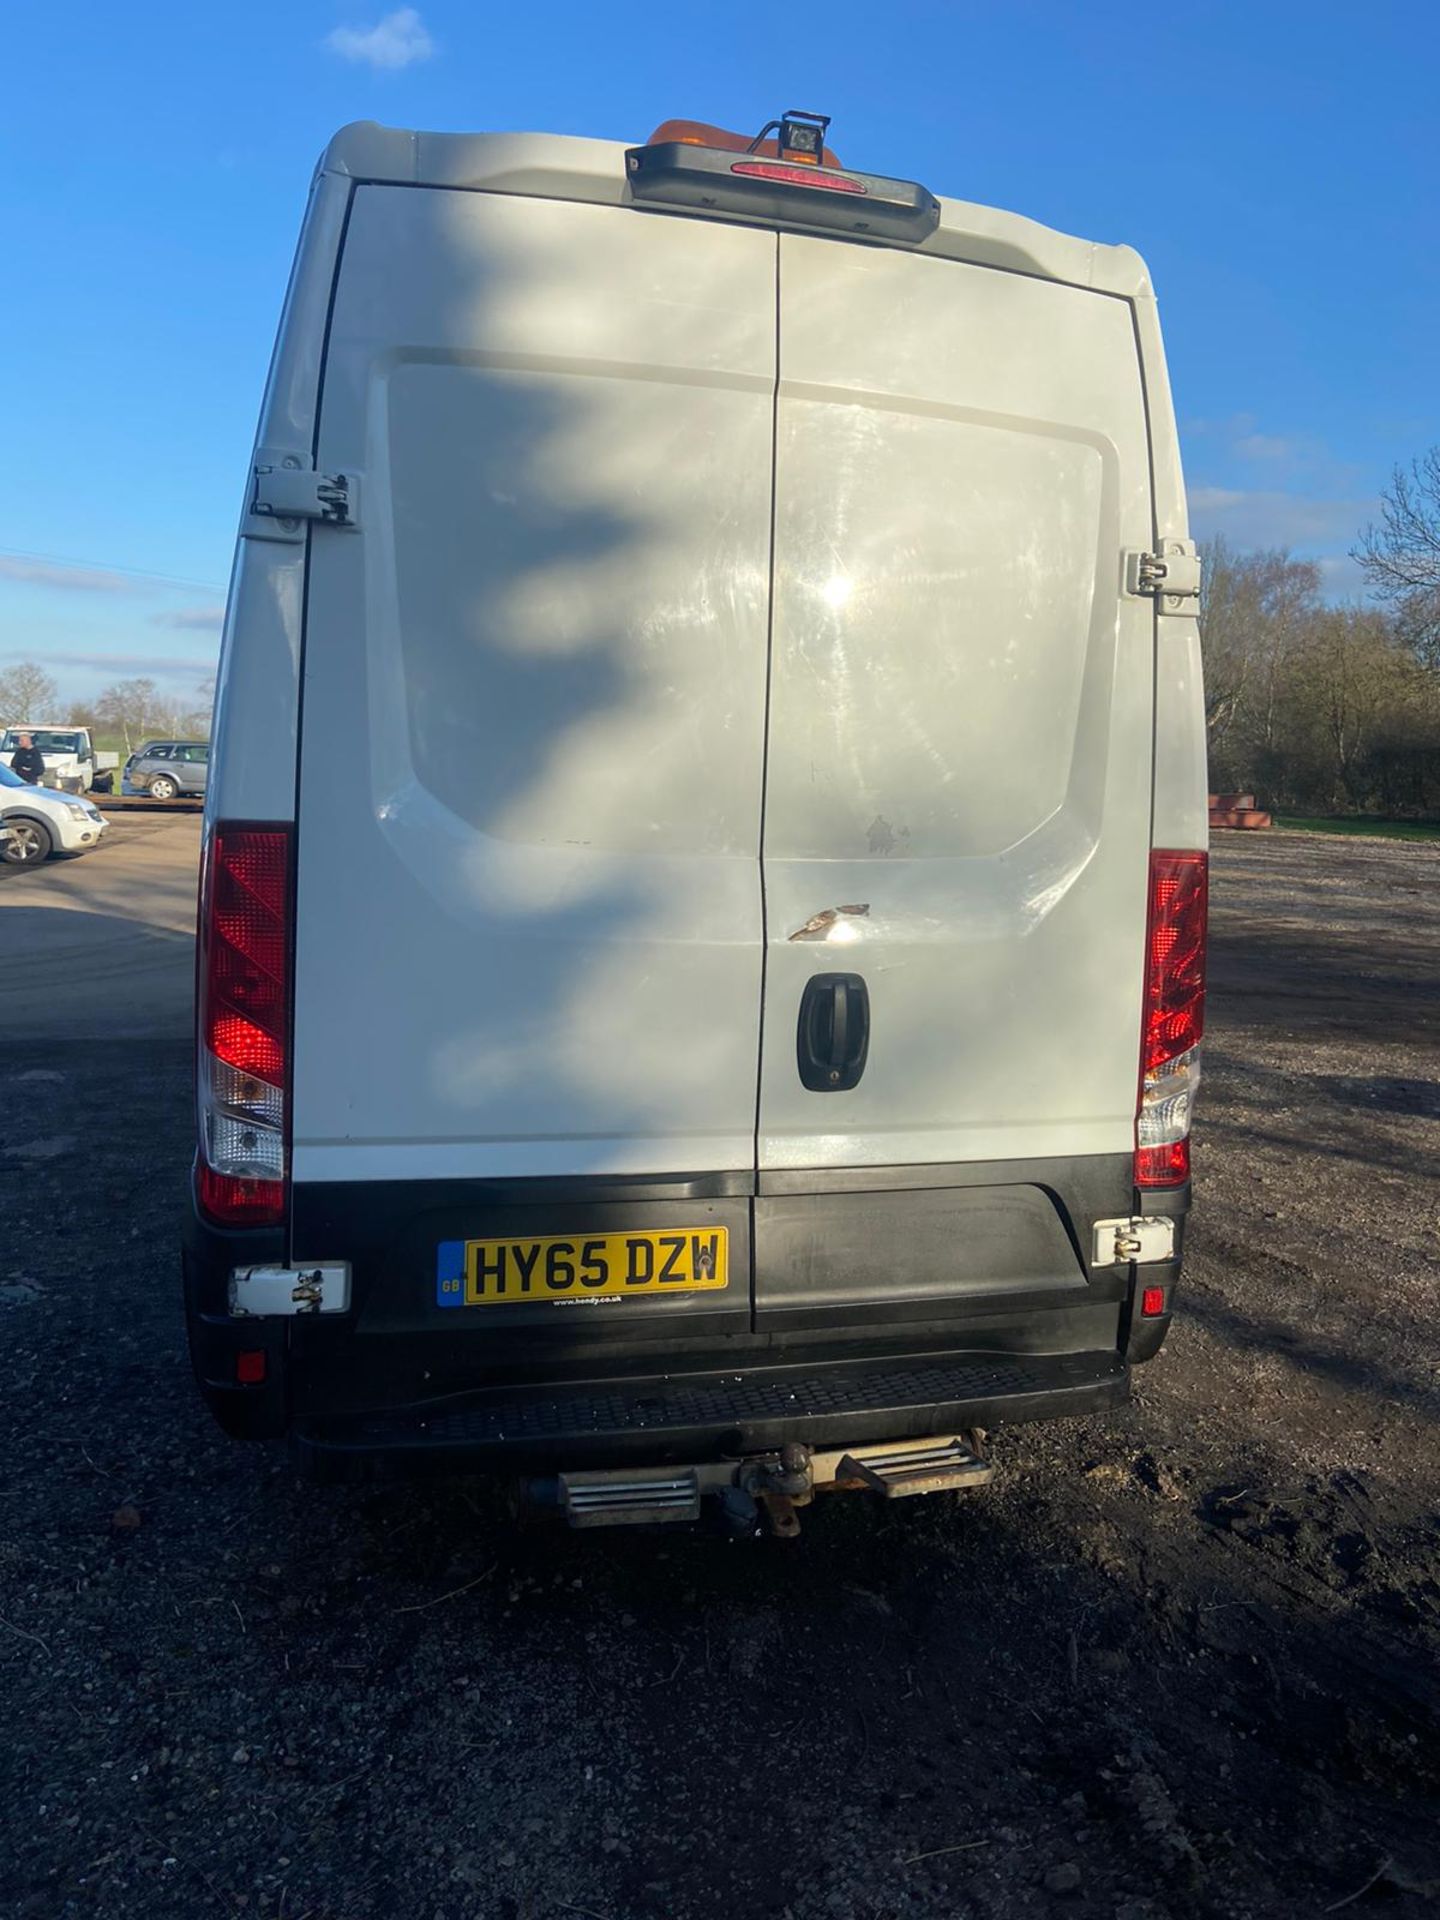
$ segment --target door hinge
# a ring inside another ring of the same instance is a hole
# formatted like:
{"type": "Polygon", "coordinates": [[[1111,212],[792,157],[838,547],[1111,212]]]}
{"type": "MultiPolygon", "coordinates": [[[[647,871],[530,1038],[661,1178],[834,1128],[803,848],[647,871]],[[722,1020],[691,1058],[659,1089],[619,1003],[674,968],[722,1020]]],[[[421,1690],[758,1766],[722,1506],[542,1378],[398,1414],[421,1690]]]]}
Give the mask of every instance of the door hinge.
{"type": "Polygon", "coordinates": [[[1193,541],[1167,539],[1159,542],[1159,552],[1128,552],[1125,557],[1125,592],[1133,596],[1155,596],[1159,613],[1192,614],[1196,612],[1201,580],[1201,562],[1197,547],[1193,541]]]}
{"type": "Polygon", "coordinates": [[[296,454],[276,455],[262,454],[254,468],[243,534],[256,538],[295,541],[303,540],[306,521],[352,530],[358,525],[360,484],[358,474],[316,472],[296,454]]]}
{"type": "Polygon", "coordinates": [[[1094,1223],[1092,1266],[1107,1266],[1130,1261],[1143,1264],[1167,1261],[1175,1256],[1175,1221],[1169,1217],[1143,1216],[1134,1218],[1099,1220],[1094,1223]]]}

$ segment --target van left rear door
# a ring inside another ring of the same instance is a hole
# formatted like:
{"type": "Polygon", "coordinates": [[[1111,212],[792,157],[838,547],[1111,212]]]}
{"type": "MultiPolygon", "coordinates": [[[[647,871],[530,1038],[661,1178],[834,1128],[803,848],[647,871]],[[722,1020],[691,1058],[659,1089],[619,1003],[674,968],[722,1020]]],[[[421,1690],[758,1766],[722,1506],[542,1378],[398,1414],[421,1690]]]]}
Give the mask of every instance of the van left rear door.
{"type": "MultiPolygon", "coordinates": [[[[296,1185],[753,1172],[762,951],[759,867],[775,344],[775,236],[604,206],[473,192],[365,185],[356,188],[339,271],[323,383],[317,467],[360,476],[360,527],[312,535],[305,655],[299,822],[293,1167],[296,1185]]],[[[748,1309],[748,1278],[737,1246],[734,1307],[748,1309]]]]}

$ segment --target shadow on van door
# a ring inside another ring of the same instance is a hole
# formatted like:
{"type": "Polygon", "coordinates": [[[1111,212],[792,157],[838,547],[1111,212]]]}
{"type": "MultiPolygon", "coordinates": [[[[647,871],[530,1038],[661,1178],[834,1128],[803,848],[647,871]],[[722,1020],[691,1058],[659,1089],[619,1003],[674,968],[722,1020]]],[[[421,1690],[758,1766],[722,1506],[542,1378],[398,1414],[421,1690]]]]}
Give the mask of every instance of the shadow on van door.
{"type": "Polygon", "coordinates": [[[363,189],[352,222],[336,312],[343,316],[327,365],[322,442],[366,453],[367,526],[358,541],[318,542],[312,553],[307,639],[297,1018],[297,1167],[307,1141],[446,1145],[457,1171],[540,1173],[748,1168],[753,1158],[761,974],[760,839],[774,366],[774,236],[637,220],[616,210],[479,195],[396,195],[394,219],[363,189]],[[349,1058],[357,1019],[368,1033],[364,1079],[327,1088],[306,1063],[349,1058]],[[337,741],[362,741],[368,808],[332,778],[337,741]],[[384,995],[385,1020],[367,1018],[366,995],[384,995]],[[584,296],[577,294],[576,247],[585,250],[584,296]]]}

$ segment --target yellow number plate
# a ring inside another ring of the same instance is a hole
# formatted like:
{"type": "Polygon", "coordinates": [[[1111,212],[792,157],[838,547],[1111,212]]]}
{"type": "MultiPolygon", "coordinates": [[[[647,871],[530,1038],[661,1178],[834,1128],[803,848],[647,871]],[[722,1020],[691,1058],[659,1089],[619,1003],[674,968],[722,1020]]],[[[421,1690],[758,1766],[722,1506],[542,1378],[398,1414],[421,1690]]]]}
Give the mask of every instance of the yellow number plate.
{"type": "Polygon", "coordinates": [[[444,1242],[438,1248],[437,1303],[444,1307],[560,1302],[595,1297],[680,1293],[725,1289],[728,1275],[728,1242],[726,1229],[707,1227],[666,1232],[444,1242]]]}

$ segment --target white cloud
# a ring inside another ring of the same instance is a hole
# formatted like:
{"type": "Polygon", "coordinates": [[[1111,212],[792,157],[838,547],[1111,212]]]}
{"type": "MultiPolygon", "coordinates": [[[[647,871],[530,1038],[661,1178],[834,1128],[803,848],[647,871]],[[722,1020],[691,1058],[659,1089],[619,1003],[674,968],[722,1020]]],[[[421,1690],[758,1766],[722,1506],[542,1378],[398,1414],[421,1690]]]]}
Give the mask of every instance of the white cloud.
{"type": "Polygon", "coordinates": [[[0,554],[0,577],[26,584],[78,591],[127,594],[142,593],[148,590],[142,579],[95,567],[73,564],[51,562],[35,556],[0,554]]]}
{"type": "Polygon", "coordinates": [[[1367,589],[1363,574],[1348,552],[1377,508],[1373,500],[1305,495],[1276,490],[1250,491],[1198,484],[1187,490],[1192,529],[1201,545],[1221,535],[1238,550],[1286,549],[1319,565],[1323,596],[1332,602],[1364,597],[1367,589]]]}
{"type": "Polygon", "coordinates": [[[1189,505],[1199,538],[1221,532],[1241,548],[1305,548],[1348,547],[1375,513],[1373,500],[1317,497],[1276,490],[1247,491],[1197,484],[1188,490],[1189,505]]]}
{"type": "Polygon", "coordinates": [[[368,65],[377,70],[398,70],[432,57],[434,44],[417,9],[405,6],[387,14],[369,28],[338,27],[326,37],[325,46],[346,60],[368,65]]]}
{"type": "Polygon", "coordinates": [[[1223,420],[1187,420],[1182,430],[1182,440],[1188,443],[1203,439],[1211,443],[1202,449],[1203,464],[1249,482],[1258,480],[1271,491],[1297,492],[1307,497],[1348,495],[1366,477],[1365,469],[1337,456],[1319,436],[1299,431],[1263,431],[1253,414],[1239,412],[1223,420]]]}
{"type": "Polygon", "coordinates": [[[1254,432],[1257,423],[1254,414],[1237,413],[1221,419],[1190,417],[1181,422],[1182,434],[1187,437],[1212,437],[1232,442],[1239,437],[1254,432]]]}
{"type": "Polygon", "coordinates": [[[26,655],[16,653],[0,656],[0,667],[8,661],[32,658],[47,669],[97,670],[113,677],[138,675],[201,678],[214,673],[214,658],[201,659],[156,654],[114,651],[74,651],[43,648],[26,655]]]}
{"type": "Polygon", "coordinates": [[[0,580],[9,580],[18,584],[89,593],[153,596],[161,592],[179,588],[211,596],[223,595],[224,589],[214,583],[66,559],[61,556],[0,549],[0,580]]]}
{"type": "Polygon", "coordinates": [[[1316,563],[1320,571],[1323,595],[1330,601],[1366,598],[1369,593],[1368,583],[1360,565],[1348,554],[1319,556],[1316,563]]]}
{"type": "Polygon", "coordinates": [[[1265,462],[1290,462],[1302,455],[1302,443],[1291,437],[1250,432],[1234,440],[1231,450],[1245,460],[1265,462]]]}
{"type": "Polygon", "coordinates": [[[193,631],[218,632],[223,624],[225,610],[223,606],[180,609],[157,613],[151,616],[151,623],[158,626],[193,631]]]}

